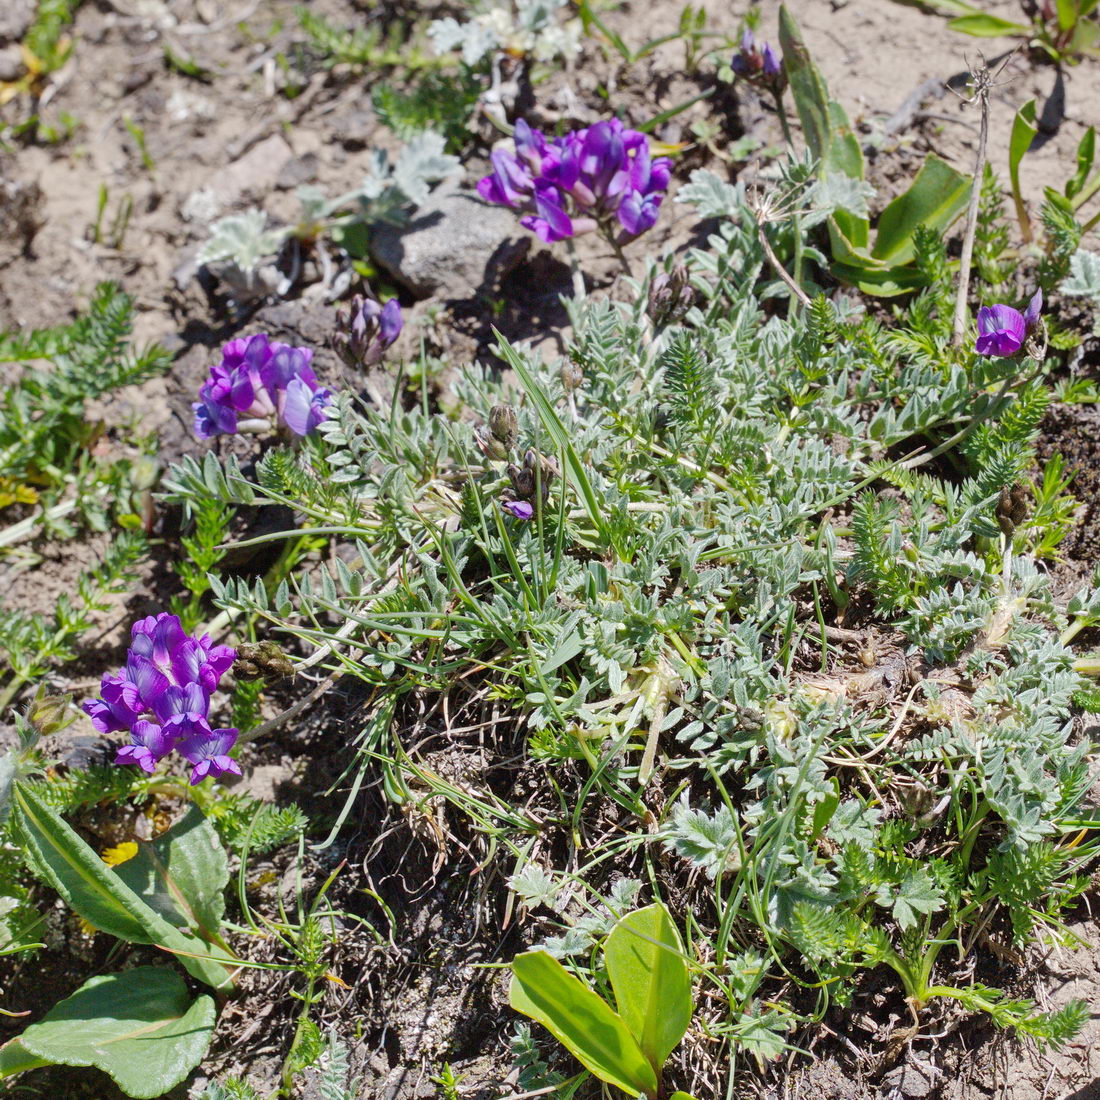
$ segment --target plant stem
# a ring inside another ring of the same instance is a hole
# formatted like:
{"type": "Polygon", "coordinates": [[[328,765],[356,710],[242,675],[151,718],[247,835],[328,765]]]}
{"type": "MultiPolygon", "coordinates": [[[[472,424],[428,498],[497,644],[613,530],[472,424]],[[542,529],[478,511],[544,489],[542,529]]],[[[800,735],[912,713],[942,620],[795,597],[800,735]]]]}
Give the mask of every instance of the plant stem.
{"type": "Polygon", "coordinates": [[[964,339],[968,309],[968,293],[981,190],[987,151],[989,112],[989,91],[991,84],[991,74],[984,64],[973,74],[975,89],[974,98],[978,101],[980,109],[980,121],[979,140],[960,260],[959,277],[955,307],[953,329],[953,345],[957,348],[961,346],[964,339]]]}
{"type": "Polygon", "coordinates": [[[777,113],[781,126],[784,138],[789,148],[793,151],[794,145],[782,92],[773,90],[773,95],[777,113]]]}
{"type": "Polygon", "coordinates": [[[811,300],[807,294],[785,269],[776,256],[767,237],[763,224],[758,222],[757,229],[759,241],[767,259],[775,271],[803,305],[808,306],[811,300]]]}
{"type": "Polygon", "coordinates": [[[566,240],[566,247],[572,279],[573,295],[574,299],[579,302],[585,298],[586,291],[583,273],[580,267],[574,239],[569,236],[566,240]]]}

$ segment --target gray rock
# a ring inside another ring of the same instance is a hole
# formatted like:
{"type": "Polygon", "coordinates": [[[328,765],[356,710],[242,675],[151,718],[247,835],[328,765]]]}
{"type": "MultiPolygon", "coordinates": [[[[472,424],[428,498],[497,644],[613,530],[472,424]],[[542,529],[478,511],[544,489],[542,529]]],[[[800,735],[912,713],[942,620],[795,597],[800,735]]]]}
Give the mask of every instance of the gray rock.
{"type": "Polygon", "coordinates": [[[434,196],[417,211],[410,223],[399,227],[383,225],[372,230],[370,244],[373,257],[394,278],[420,298],[437,297],[453,300],[472,298],[481,289],[491,287],[520,263],[530,247],[530,238],[520,226],[514,212],[507,208],[485,204],[472,192],[452,190],[434,196]]]}
{"type": "Polygon", "coordinates": [[[0,82],[15,82],[24,74],[25,68],[21,51],[17,44],[0,47],[0,82]]]}
{"type": "Polygon", "coordinates": [[[30,27],[35,15],[36,7],[36,0],[5,0],[0,6],[0,42],[11,41],[20,42],[30,27]]]}
{"type": "Polygon", "coordinates": [[[294,157],[284,163],[278,174],[275,185],[279,190],[289,190],[316,180],[319,166],[319,159],[315,153],[309,152],[300,157],[294,157]]]}

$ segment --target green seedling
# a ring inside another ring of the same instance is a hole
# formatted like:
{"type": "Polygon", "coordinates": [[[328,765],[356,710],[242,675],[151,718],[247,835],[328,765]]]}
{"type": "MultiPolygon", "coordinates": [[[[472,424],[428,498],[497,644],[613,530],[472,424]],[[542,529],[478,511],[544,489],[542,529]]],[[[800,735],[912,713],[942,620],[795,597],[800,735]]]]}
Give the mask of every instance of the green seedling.
{"type": "MultiPolygon", "coordinates": [[[[927,284],[927,277],[917,268],[915,234],[920,225],[941,233],[962,213],[969,199],[971,181],[935,155],[929,155],[907,191],[889,204],[879,217],[873,242],[869,218],[844,208],[837,209],[828,219],[833,274],[869,294],[886,296],[899,294],[927,284]]],[[[824,79],[814,63],[793,17],[784,5],[780,10],[780,40],[786,72],[809,152],[816,162],[821,179],[839,178],[860,182],[865,178],[862,149],[843,108],[830,98],[824,79]]]]}
{"type": "MultiPolygon", "coordinates": [[[[643,1095],[649,1100],[663,1096],[661,1081],[664,1064],[687,1030],[692,1016],[691,978],[680,937],[664,905],[657,903],[623,917],[608,937],[604,947],[605,961],[618,1012],[544,950],[529,952],[514,959],[510,998],[511,1007],[544,1025],[593,1075],[633,1096],[643,1095]]],[[[684,1093],[675,1093],[672,1100],[689,1100],[684,1093]]]]}

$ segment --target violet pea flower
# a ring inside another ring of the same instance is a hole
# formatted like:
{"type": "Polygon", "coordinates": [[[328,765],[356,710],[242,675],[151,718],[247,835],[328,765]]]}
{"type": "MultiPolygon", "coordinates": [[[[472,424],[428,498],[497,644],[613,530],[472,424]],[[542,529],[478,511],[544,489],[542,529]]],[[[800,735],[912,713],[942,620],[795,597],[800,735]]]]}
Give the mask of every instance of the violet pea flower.
{"type": "Polygon", "coordinates": [[[534,515],[534,507],[530,502],[524,501],[502,501],[500,506],[505,511],[517,519],[528,521],[532,519],[534,515]]]}
{"type": "Polygon", "coordinates": [[[285,428],[300,436],[312,431],[324,416],[319,413],[327,408],[331,395],[329,391],[321,389],[311,366],[312,350],[271,342],[266,334],[257,334],[248,338],[231,341],[223,347],[221,362],[212,366],[208,380],[200,389],[198,402],[193,403],[195,432],[199,439],[245,431],[261,431],[285,428]],[[293,425],[285,417],[289,388],[294,381],[298,383],[292,414],[293,425]],[[312,395],[304,404],[312,413],[303,413],[302,386],[312,395]]]}
{"type": "Polygon", "coordinates": [[[1018,353],[1029,335],[1038,323],[1043,301],[1041,288],[1031,298],[1027,307],[1022,313],[1014,308],[1000,304],[979,309],[977,319],[979,334],[974,348],[978,354],[991,357],[1010,357],[1018,353]]]}
{"type": "Polygon", "coordinates": [[[226,774],[241,775],[240,765],[228,755],[238,737],[237,729],[211,729],[204,720],[192,735],[181,740],[177,746],[178,750],[193,766],[190,783],[196,785],[209,776],[216,778],[226,774]]]}
{"type": "Polygon", "coordinates": [[[230,773],[238,767],[225,756],[237,738],[237,730],[211,730],[208,721],[210,697],[237,654],[232,647],[214,645],[208,635],[194,637],[185,633],[178,617],[164,613],[137,621],[131,629],[131,643],[122,673],[102,677],[100,698],[82,704],[96,729],[103,733],[129,731],[130,743],[117,749],[116,764],[135,765],[152,774],[160,760],[185,742],[196,766],[209,759],[200,776],[230,773]]]}

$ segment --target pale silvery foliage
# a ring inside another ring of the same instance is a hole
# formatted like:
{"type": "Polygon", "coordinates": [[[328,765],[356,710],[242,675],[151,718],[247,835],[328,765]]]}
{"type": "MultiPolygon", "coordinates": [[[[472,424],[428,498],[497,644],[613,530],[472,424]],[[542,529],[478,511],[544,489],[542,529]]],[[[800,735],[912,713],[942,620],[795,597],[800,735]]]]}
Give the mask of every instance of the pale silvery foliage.
{"type": "Polygon", "coordinates": [[[581,28],[579,19],[559,21],[557,12],[567,7],[567,0],[517,0],[514,4],[507,0],[499,0],[490,4],[476,6],[474,13],[463,23],[451,17],[433,21],[428,32],[438,53],[461,52],[463,62],[471,67],[494,52],[505,51],[530,55],[541,62],[561,57],[567,60],[575,55],[579,48],[581,28]]]}

